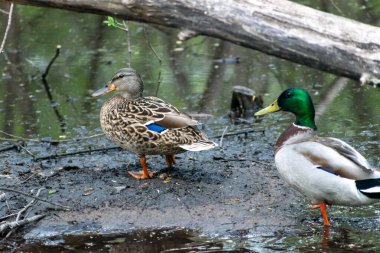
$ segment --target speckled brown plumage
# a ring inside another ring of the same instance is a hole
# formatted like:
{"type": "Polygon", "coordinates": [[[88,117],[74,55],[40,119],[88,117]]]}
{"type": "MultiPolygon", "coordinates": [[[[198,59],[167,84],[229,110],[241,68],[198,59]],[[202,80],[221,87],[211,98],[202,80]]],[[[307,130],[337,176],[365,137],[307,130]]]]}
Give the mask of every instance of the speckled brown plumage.
{"type": "Polygon", "coordinates": [[[106,135],[119,146],[129,151],[140,155],[140,161],[144,170],[141,175],[130,173],[136,178],[151,178],[151,173],[147,172],[145,155],[164,155],[169,166],[175,164],[174,154],[181,153],[187,151],[197,151],[206,150],[217,146],[215,143],[207,139],[205,135],[197,128],[198,122],[186,114],[179,112],[175,107],[156,97],[143,97],[143,83],[140,77],[135,70],[129,68],[125,68],[118,71],[107,86],[95,92],[92,96],[99,96],[114,91],[119,91],[121,92],[109,99],[101,108],[100,117],[101,127],[106,135]]]}
{"type": "Polygon", "coordinates": [[[180,128],[167,129],[164,133],[160,133],[150,130],[146,127],[146,123],[153,121],[157,121],[161,120],[165,117],[165,113],[179,113],[176,108],[166,103],[160,99],[152,97],[144,97],[133,100],[128,100],[119,95],[115,95],[103,105],[100,114],[100,120],[102,128],[105,134],[118,145],[134,153],[150,155],[165,155],[182,153],[187,150],[179,146],[184,144],[191,145],[197,143],[203,143],[206,145],[214,145],[212,141],[207,140],[205,136],[198,130],[196,126],[188,126],[180,128]]]}

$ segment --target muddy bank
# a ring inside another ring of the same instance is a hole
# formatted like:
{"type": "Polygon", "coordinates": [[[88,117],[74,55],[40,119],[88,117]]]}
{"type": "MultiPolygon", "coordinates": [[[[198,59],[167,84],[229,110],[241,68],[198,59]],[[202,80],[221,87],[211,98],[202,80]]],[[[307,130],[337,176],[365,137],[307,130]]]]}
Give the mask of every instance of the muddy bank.
{"type": "MultiPolygon", "coordinates": [[[[19,151],[14,149],[2,152],[0,185],[28,193],[44,187],[39,197],[71,207],[70,211],[60,210],[46,203],[38,202],[28,215],[46,214],[45,218],[17,233],[28,239],[41,239],[52,236],[66,234],[127,232],[136,229],[171,227],[182,227],[199,231],[204,234],[215,235],[232,234],[247,230],[257,230],[261,233],[274,232],[282,228],[297,224],[299,206],[302,198],[285,184],[279,177],[273,162],[272,144],[275,138],[261,131],[240,134],[226,135],[223,140],[223,147],[200,153],[189,152],[175,156],[178,164],[172,169],[167,168],[164,159],[158,156],[148,156],[148,167],[155,172],[154,180],[134,180],[127,172],[140,169],[137,156],[117,149],[35,161],[28,152],[38,157],[60,153],[114,146],[104,136],[87,140],[73,141],[68,143],[28,142],[19,151]]],[[[26,205],[31,199],[15,193],[6,192],[6,200],[0,201],[0,217],[9,214],[8,205],[14,212],[26,205]]],[[[232,132],[244,131],[231,129],[232,132]]]]}

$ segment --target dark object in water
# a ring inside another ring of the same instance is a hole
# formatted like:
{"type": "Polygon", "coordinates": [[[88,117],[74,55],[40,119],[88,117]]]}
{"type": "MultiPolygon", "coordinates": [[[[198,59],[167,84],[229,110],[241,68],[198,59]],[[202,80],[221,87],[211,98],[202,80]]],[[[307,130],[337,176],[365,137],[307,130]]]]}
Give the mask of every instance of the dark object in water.
{"type": "Polygon", "coordinates": [[[263,100],[261,96],[256,96],[254,91],[252,89],[242,86],[234,86],[233,88],[231,104],[231,109],[229,115],[232,120],[236,120],[238,118],[246,118],[253,117],[254,113],[261,109],[263,105],[263,100]]]}

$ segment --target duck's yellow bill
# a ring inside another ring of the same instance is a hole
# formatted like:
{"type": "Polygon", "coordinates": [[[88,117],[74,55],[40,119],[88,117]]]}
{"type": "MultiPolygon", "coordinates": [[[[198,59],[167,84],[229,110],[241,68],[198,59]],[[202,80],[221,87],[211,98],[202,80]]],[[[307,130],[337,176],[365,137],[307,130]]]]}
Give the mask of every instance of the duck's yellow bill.
{"type": "Polygon", "coordinates": [[[92,94],[92,97],[96,97],[104,95],[115,90],[116,90],[116,86],[115,85],[111,83],[112,84],[109,84],[102,88],[96,91],[92,94]]]}
{"type": "Polygon", "coordinates": [[[259,116],[274,112],[276,112],[282,109],[278,106],[278,103],[276,99],[272,104],[261,110],[255,113],[254,116],[259,116]]]}

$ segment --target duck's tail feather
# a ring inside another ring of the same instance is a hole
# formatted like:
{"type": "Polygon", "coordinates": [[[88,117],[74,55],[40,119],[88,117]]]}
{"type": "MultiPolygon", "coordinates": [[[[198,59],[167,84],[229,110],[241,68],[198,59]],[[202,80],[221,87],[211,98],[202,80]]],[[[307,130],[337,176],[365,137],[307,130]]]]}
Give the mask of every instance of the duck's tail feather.
{"type": "Polygon", "coordinates": [[[380,178],[375,178],[377,179],[373,179],[357,180],[355,181],[357,189],[363,194],[370,198],[373,198],[380,199],[380,178]]]}
{"type": "Polygon", "coordinates": [[[201,151],[206,150],[217,147],[218,145],[215,143],[211,141],[201,141],[203,142],[198,142],[190,144],[188,144],[178,145],[182,148],[189,151],[201,151]]]}

